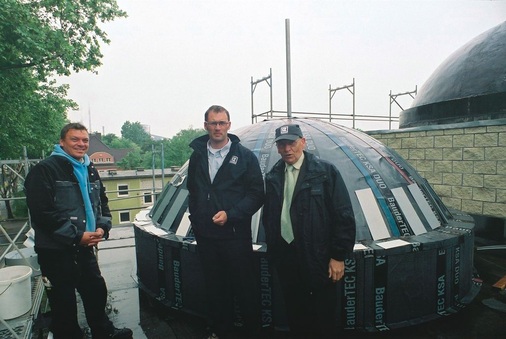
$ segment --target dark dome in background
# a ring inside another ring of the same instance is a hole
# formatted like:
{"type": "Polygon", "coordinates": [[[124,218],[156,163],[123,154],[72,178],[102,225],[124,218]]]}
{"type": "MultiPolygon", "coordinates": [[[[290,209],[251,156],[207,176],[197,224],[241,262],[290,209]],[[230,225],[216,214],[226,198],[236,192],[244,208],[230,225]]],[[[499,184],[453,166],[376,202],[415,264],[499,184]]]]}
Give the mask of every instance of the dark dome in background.
{"type": "Polygon", "coordinates": [[[495,119],[506,117],[506,22],[503,23],[479,35],[453,53],[438,67],[421,88],[413,102],[412,107],[400,113],[399,122],[400,128],[428,125],[495,119]]]}

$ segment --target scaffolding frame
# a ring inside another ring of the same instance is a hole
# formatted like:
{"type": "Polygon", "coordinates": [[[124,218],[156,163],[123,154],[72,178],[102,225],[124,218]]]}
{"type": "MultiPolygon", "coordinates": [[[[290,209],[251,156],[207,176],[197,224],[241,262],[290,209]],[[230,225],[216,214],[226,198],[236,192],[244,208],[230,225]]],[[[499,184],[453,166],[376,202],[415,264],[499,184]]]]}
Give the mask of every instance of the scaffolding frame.
{"type": "MultiPolygon", "coordinates": [[[[332,100],[337,91],[343,90],[345,89],[349,91],[352,95],[353,99],[353,105],[351,117],[353,122],[352,121],[353,126],[351,127],[355,128],[355,116],[356,118],[355,109],[355,78],[353,78],[353,81],[351,85],[347,85],[333,89],[332,88],[331,84],[329,84],[329,121],[331,121],[332,117],[332,100]]],[[[351,115],[341,114],[337,114],[344,117],[348,117],[351,115]]]]}
{"type": "Polygon", "coordinates": [[[251,124],[258,122],[258,119],[289,118],[293,115],[300,116],[304,116],[331,121],[333,120],[352,121],[352,125],[355,130],[357,121],[361,121],[372,122],[376,121],[383,122],[388,122],[388,129],[392,130],[392,122],[399,122],[399,116],[392,116],[391,104],[394,102],[403,110],[402,106],[396,101],[396,97],[409,94],[414,99],[413,93],[415,96],[417,92],[417,86],[414,91],[394,94],[390,90],[390,107],[388,115],[376,115],[356,114],[356,83],[354,77],[351,84],[333,88],[330,83],[328,90],[329,94],[328,105],[330,110],[326,113],[322,112],[314,112],[294,111],[294,112],[274,110],[273,107],[272,67],[269,72],[269,75],[254,81],[251,76],[251,124]],[[269,92],[270,110],[256,114],[254,113],[254,93],[257,85],[265,81],[269,87],[269,92]],[[346,90],[352,95],[353,104],[352,113],[332,113],[332,101],[337,91],[346,90]]]}
{"type": "MultiPolygon", "coordinates": [[[[400,96],[408,95],[413,99],[414,99],[417,93],[417,85],[415,85],[415,87],[414,91],[410,91],[396,94],[392,94],[392,92],[390,89],[389,99],[390,97],[389,106],[389,114],[390,120],[392,116],[392,103],[395,103],[403,112],[404,110],[404,109],[396,99],[400,96]]],[[[391,120],[389,122],[389,129],[391,129],[391,120]]]]}
{"type": "Polygon", "coordinates": [[[270,90],[270,110],[266,112],[262,113],[262,115],[265,114],[269,115],[270,113],[270,118],[273,118],[273,104],[272,83],[272,68],[270,68],[269,75],[260,79],[253,81],[253,77],[251,77],[251,106],[252,124],[256,122],[256,117],[257,117],[254,113],[254,93],[258,84],[264,82],[269,86],[270,90]]]}
{"type": "MultiPolygon", "coordinates": [[[[37,317],[44,289],[40,276],[31,277],[32,291],[32,306],[27,314],[8,320],[0,318],[0,329],[3,328],[10,332],[11,336],[16,339],[25,338],[31,338],[31,330],[34,321],[37,317]]],[[[0,222],[0,232],[6,239],[8,244],[4,251],[0,254],[0,262],[3,262],[8,253],[16,250],[24,262],[34,270],[36,270],[30,263],[17,244],[20,237],[30,231],[32,225],[29,218],[17,232],[14,237],[10,236],[4,227],[0,222]]],[[[9,170],[17,178],[24,181],[29,169],[30,165],[37,163],[41,159],[28,159],[25,146],[24,151],[24,159],[20,160],[0,160],[0,168],[9,170]]],[[[23,197],[18,198],[14,197],[9,197],[5,198],[0,198],[0,201],[7,201],[26,199],[23,197]]]]}

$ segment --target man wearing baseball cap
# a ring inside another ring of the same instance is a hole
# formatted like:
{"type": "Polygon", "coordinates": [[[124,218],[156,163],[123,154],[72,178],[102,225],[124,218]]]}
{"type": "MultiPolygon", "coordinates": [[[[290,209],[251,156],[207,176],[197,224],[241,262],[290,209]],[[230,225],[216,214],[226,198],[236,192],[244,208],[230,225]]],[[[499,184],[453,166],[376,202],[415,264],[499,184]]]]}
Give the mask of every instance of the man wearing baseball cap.
{"type": "Polygon", "coordinates": [[[277,128],[275,132],[275,142],[281,158],[265,176],[266,200],[263,211],[263,223],[266,233],[267,249],[277,271],[283,292],[290,330],[295,336],[311,337],[330,337],[336,334],[337,328],[335,314],[337,303],[337,292],[336,283],[341,280],[344,274],[344,259],[352,253],[355,237],[355,220],[348,192],[339,171],[331,164],[305,151],[306,142],[299,124],[287,124],[277,128]]]}

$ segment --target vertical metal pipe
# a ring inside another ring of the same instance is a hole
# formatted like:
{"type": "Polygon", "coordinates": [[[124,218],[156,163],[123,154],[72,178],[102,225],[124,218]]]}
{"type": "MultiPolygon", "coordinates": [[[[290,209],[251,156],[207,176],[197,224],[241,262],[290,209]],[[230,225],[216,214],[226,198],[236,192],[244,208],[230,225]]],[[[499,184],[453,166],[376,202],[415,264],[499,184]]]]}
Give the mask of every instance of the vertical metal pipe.
{"type": "Polygon", "coordinates": [[[353,85],[352,83],[353,89],[353,129],[355,129],[355,78],[353,78],[353,85]]]}
{"type": "Polygon", "coordinates": [[[25,146],[23,146],[23,150],[24,164],[24,177],[26,178],[27,174],[28,176],[29,168],[29,164],[27,152],[27,147],[25,146]]]}
{"type": "Polygon", "coordinates": [[[392,108],[391,110],[392,104],[392,92],[390,89],[389,100],[389,130],[391,130],[392,113],[392,108]]]}
{"type": "MultiPolygon", "coordinates": [[[[23,146],[23,154],[25,163],[24,166],[25,173],[24,174],[24,179],[27,176],[30,169],[29,167],[30,165],[28,156],[27,151],[27,147],[25,146],[23,146]]],[[[29,212],[28,215],[28,224],[31,228],[32,223],[31,222],[31,217],[29,212]]],[[[7,253],[6,251],[5,253],[7,253]]]]}
{"type": "Polygon", "coordinates": [[[272,119],[273,115],[273,97],[272,80],[272,68],[270,68],[269,78],[270,82],[270,116],[272,119]]]}
{"type": "Polygon", "coordinates": [[[164,165],[164,143],[162,140],[161,145],[161,179],[162,177],[161,184],[161,189],[163,192],[164,184],[165,175],[164,170],[165,166],[164,165]]]}
{"type": "Polygon", "coordinates": [[[291,71],[290,50],[290,23],[289,19],[285,19],[286,42],[286,57],[287,79],[287,115],[290,119],[292,117],[291,98],[291,71]]]}
{"type": "Polygon", "coordinates": [[[154,200],[155,192],[156,183],[155,180],[155,148],[153,143],[152,146],[152,195],[154,200]]]}
{"type": "Polygon", "coordinates": [[[88,110],[89,120],[89,133],[90,133],[94,132],[92,131],[91,118],[91,110],[89,106],[88,110]]]}
{"type": "Polygon", "coordinates": [[[253,101],[254,87],[253,77],[251,77],[251,118],[252,120],[251,122],[253,125],[254,121],[254,105],[253,101]]]}
{"type": "Polygon", "coordinates": [[[332,121],[332,93],[331,84],[329,84],[329,121],[332,121]]]}

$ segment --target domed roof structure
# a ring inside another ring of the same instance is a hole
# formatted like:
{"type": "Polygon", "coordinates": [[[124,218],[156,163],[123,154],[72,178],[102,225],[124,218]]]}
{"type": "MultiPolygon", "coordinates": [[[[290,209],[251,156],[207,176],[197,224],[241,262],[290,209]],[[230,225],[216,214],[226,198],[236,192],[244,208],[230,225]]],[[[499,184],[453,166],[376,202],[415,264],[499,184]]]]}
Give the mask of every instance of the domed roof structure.
{"type": "MultiPolygon", "coordinates": [[[[277,120],[267,120],[235,131],[244,146],[252,150],[258,158],[263,174],[267,173],[280,158],[274,140],[276,128],[288,123],[298,123],[307,141],[306,150],[334,164],[341,172],[351,199],[357,226],[354,254],[346,261],[346,273],[343,283],[339,285],[339,326],[350,329],[381,331],[415,324],[457,311],[473,299],[480,287],[473,279],[473,218],[456,211],[448,210],[423,178],[393,150],[362,132],[320,120],[288,118],[277,120]]],[[[135,225],[138,274],[141,287],[167,306],[196,314],[204,313],[204,292],[202,274],[188,219],[187,205],[188,193],[186,186],[187,165],[186,164],[166,187],[152,210],[138,215],[135,225]]],[[[280,290],[268,260],[260,210],[254,217],[252,223],[252,235],[259,268],[259,283],[262,287],[262,310],[264,326],[283,325],[284,318],[280,290]]]]}
{"type": "Polygon", "coordinates": [[[474,38],[449,56],[433,73],[420,89],[410,109],[400,112],[399,128],[436,124],[495,119],[506,117],[506,21],[474,38]]]}

